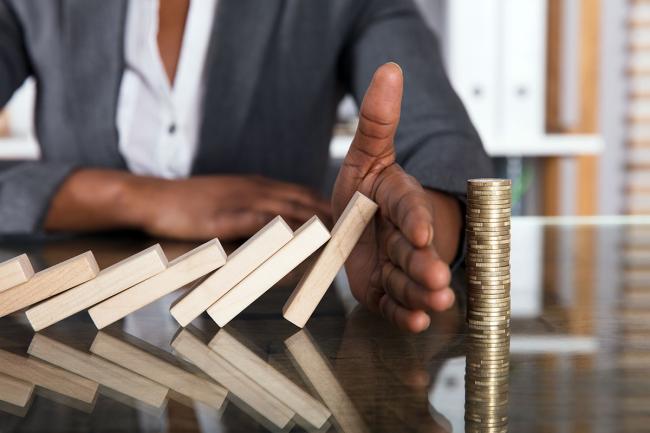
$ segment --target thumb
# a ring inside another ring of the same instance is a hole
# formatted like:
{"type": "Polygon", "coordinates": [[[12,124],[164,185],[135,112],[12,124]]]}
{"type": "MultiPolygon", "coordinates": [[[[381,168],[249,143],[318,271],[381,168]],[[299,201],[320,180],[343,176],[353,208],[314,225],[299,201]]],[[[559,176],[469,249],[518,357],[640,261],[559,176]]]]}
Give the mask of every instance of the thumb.
{"type": "Polygon", "coordinates": [[[399,122],[402,96],[403,92],[403,76],[401,68],[395,63],[387,63],[378,68],[366,93],[360,109],[359,124],[353,141],[344,163],[361,171],[361,179],[378,162],[384,162],[388,165],[395,161],[395,154],[393,142],[399,122]]]}

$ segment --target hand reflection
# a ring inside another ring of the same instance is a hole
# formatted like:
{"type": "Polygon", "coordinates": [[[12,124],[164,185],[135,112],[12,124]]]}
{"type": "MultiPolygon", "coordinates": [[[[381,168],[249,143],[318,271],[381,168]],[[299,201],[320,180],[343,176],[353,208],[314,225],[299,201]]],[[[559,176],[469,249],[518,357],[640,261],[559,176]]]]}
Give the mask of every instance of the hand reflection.
{"type": "Polygon", "coordinates": [[[386,427],[386,432],[398,425],[420,432],[449,432],[449,423],[442,419],[440,423],[431,415],[435,410],[429,406],[429,388],[440,366],[449,355],[450,348],[457,337],[463,322],[457,308],[431,316],[432,326],[424,333],[417,335],[408,334],[398,330],[361,308],[356,308],[347,320],[341,345],[333,368],[362,414],[373,419],[373,425],[386,427]]]}

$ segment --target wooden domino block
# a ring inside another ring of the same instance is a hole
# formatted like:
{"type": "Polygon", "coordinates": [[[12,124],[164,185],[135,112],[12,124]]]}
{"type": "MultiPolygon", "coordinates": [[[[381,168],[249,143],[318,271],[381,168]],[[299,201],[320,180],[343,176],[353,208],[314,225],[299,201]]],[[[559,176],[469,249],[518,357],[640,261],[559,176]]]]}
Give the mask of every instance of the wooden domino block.
{"type": "Polygon", "coordinates": [[[228,257],[225,265],[191,291],[170,308],[171,313],[181,326],[185,327],[254,270],[292,239],[293,233],[291,229],[281,217],[276,217],[228,257]]]}
{"type": "Polygon", "coordinates": [[[224,326],[285,276],[324,244],[330,237],[328,230],[317,217],[313,217],[295,232],[293,238],[283,247],[210,307],[207,312],[219,326],[224,326]]]}
{"type": "Polygon", "coordinates": [[[92,252],[89,251],[37,273],[26,282],[0,293],[0,317],[4,316],[31,306],[48,298],[91,280],[97,276],[99,269],[92,252]]]}
{"type": "Polygon", "coordinates": [[[258,384],[253,381],[242,372],[208,347],[186,329],[182,329],[172,343],[174,350],[181,356],[188,360],[209,376],[227,388],[236,398],[235,403],[240,400],[277,428],[284,429],[294,416],[294,412],[270,394],[258,384]]]}
{"type": "Polygon", "coordinates": [[[310,428],[323,428],[331,414],[323,405],[285,376],[259,357],[230,334],[225,329],[221,329],[209,343],[209,347],[241,371],[287,406],[308,423],[310,428]]]}
{"type": "Polygon", "coordinates": [[[314,263],[301,279],[283,308],[283,316],[289,321],[302,328],[311,316],[360,238],[366,227],[372,219],[378,207],[376,203],[357,191],[344,210],[334,227],[332,231],[330,240],[314,263]]]}
{"type": "Polygon", "coordinates": [[[167,260],[159,244],[157,244],[139,253],[101,271],[94,279],[63,293],[26,311],[28,319],[34,330],[38,331],[77,313],[125,290],[165,270],[167,266],[167,260]]]}
{"type": "Polygon", "coordinates": [[[194,401],[198,401],[218,410],[222,407],[228,391],[221,386],[208,380],[197,376],[177,366],[171,364],[133,345],[100,331],[96,336],[91,347],[91,352],[114,363],[163,385],[176,392],[194,401]]]}
{"type": "Polygon", "coordinates": [[[97,395],[98,387],[97,383],[67,371],[32,358],[26,358],[0,349],[0,373],[4,374],[35,385],[60,395],[89,404],[94,403],[97,395]]]}
{"type": "Polygon", "coordinates": [[[2,401],[18,407],[26,407],[32,397],[34,389],[34,384],[2,374],[0,374],[0,401],[2,401]]]}
{"type": "Polygon", "coordinates": [[[159,408],[164,405],[169,389],[148,379],[96,356],[78,350],[40,334],[35,334],[28,350],[29,354],[107,387],[127,396],[145,403],[155,408],[159,408]]]}
{"type": "Polygon", "coordinates": [[[333,418],[340,427],[340,431],[348,433],[368,433],[369,429],[347,394],[336,377],[325,357],[321,353],[305,330],[300,330],[284,342],[296,366],[312,386],[332,413],[333,418]]]}
{"type": "Polygon", "coordinates": [[[1,263],[0,264],[0,292],[2,292],[25,282],[29,280],[34,275],[34,271],[30,262],[26,254],[21,255],[1,263]]]}
{"type": "Polygon", "coordinates": [[[88,311],[97,328],[101,329],[172,292],[204,276],[222,266],[226,261],[226,254],[218,240],[214,239],[183,255],[169,263],[169,267],[162,272],[118,294],[95,306],[88,311]]]}

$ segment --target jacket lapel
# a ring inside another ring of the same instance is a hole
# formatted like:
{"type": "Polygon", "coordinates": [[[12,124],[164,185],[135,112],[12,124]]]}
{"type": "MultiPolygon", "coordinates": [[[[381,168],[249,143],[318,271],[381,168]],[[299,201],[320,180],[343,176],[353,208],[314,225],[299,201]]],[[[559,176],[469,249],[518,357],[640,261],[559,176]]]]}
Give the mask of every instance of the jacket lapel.
{"type": "Polygon", "coordinates": [[[217,7],[217,13],[207,63],[206,77],[207,82],[204,100],[204,115],[201,130],[198,150],[193,169],[194,173],[213,173],[224,167],[228,167],[236,156],[239,138],[247,116],[263,65],[266,49],[273,32],[282,4],[282,0],[221,0],[217,7]]]}
{"type": "Polygon", "coordinates": [[[63,22],[67,57],[65,61],[70,71],[67,84],[69,90],[66,108],[74,126],[77,145],[85,163],[98,166],[126,166],[117,146],[118,140],[115,118],[119,88],[124,68],[123,45],[127,0],[69,0],[64,3],[64,18],[63,22]]]}

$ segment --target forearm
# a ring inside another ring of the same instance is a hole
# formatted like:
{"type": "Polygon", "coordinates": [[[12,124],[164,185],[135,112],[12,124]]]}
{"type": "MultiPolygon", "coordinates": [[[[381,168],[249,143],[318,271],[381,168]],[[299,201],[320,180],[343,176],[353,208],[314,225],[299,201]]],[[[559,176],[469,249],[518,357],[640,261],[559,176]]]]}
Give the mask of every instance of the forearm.
{"type": "Polygon", "coordinates": [[[146,212],[146,202],[137,198],[137,192],[139,187],[145,180],[129,173],[115,170],[89,169],[84,169],[72,173],[60,187],[51,202],[45,219],[44,228],[48,231],[92,231],[116,229],[141,228],[146,212]]]}
{"type": "Polygon", "coordinates": [[[460,204],[456,198],[448,194],[436,190],[426,189],[431,198],[434,211],[434,245],[443,260],[448,264],[453,261],[457,253],[461,237],[462,223],[462,213],[460,204]]]}

